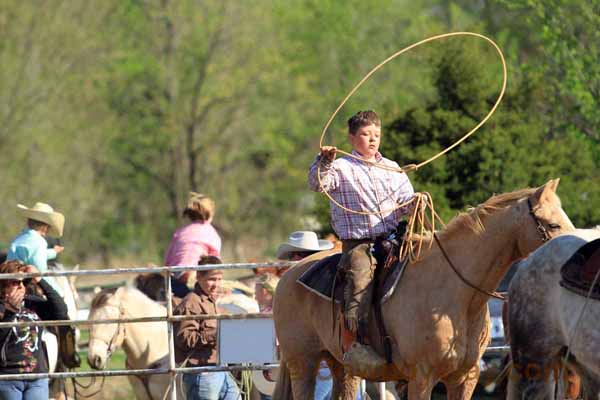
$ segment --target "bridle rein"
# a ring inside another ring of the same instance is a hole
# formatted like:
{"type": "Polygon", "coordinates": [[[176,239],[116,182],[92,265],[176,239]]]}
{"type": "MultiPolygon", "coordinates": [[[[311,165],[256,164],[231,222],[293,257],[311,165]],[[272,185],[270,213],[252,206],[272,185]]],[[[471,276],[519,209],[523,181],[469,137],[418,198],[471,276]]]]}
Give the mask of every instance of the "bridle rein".
{"type": "MultiPolygon", "coordinates": [[[[84,389],[88,389],[94,385],[97,377],[93,377],[89,384],[82,384],[78,382],[75,377],[72,378],[74,391],[75,400],[79,397],[88,398],[92,397],[96,395],[102,391],[105,381],[106,376],[102,376],[100,387],[92,393],[86,394],[82,393],[79,388],[84,389]]],[[[121,332],[121,322],[117,322],[117,329],[108,342],[102,339],[95,339],[107,344],[107,357],[106,364],[108,365],[109,362],[113,353],[113,344],[119,336],[121,332]]],[[[119,321],[124,314],[120,304],[117,306],[108,305],[104,307],[108,307],[117,308],[119,312],[118,317],[119,321]]],[[[122,329],[123,335],[123,340],[125,339],[126,333],[124,325],[122,329]]]]}
{"type": "MultiPolygon", "coordinates": [[[[106,362],[108,366],[108,364],[114,351],[113,344],[122,333],[123,339],[123,342],[126,338],[127,332],[125,328],[125,324],[120,323],[121,318],[126,317],[125,312],[123,307],[119,304],[118,306],[114,305],[106,306],[109,307],[117,308],[119,312],[118,317],[119,321],[117,324],[117,328],[109,341],[107,342],[101,339],[97,339],[107,344],[107,358],[106,362]]],[[[154,400],[149,386],[149,376],[144,376],[132,375],[140,380],[146,392],[146,394],[150,400],[154,400]]],[[[125,362],[128,369],[134,368],[129,364],[129,360],[126,358],[125,362]]],[[[104,379],[102,383],[104,383],[104,379]]]]}
{"type": "MultiPolygon", "coordinates": [[[[460,272],[452,262],[440,241],[437,233],[433,232],[433,236],[444,257],[452,269],[461,280],[463,283],[481,293],[486,295],[503,301],[507,301],[506,297],[495,291],[489,291],[477,286],[471,282],[460,272]]],[[[549,231],[535,214],[530,198],[527,199],[528,208],[528,212],[536,225],[537,232],[541,235],[541,239],[544,243],[550,240],[551,238],[549,231]]]]}
{"type": "Polygon", "coordinates": [[[535,224],[536,224],[536,228],[538,232],[542,237],[542,241],[545,242],[549,241],[551,238],[550,234],[547,229],[536,215],[531,202],[530,198],[528,198],[527,201],[528,206],[529,214],[533,219],[535,224]]]}
{"type": "MultiPolygon", "coordinates": [[[[124,325],[123,328],[120,321],[117,324],[117,328],[112,336],[108,342],[101,339],[97,339],[107,344],[107,365],[114,351],[113,346],[115,341],[120,335],[122,329],[123,335],[123,341],[125,338],[126,333],[124,325]]],[[[118,317],[119,321],[124,315],[123,311],[120,305],[118,306],[108,306],[110,307],[117,308],[119,313],[117,319],[118,317]]]]}

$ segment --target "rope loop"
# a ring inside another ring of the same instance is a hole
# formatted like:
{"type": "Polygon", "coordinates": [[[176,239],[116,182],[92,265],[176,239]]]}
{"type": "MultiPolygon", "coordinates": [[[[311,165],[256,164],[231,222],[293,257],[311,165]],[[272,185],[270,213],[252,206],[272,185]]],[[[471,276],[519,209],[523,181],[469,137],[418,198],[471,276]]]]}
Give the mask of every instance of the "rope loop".
{"type": "MultiPolygon", "coordinates": [[[[388,166],[362,158],[338,149],[337,152],[371,165],[376,167],[395,172],[405,173],[415,171],[445,154],[460,144],[473,134],[490,118],[497,108],[505,94],[507,82],[507,68],[504,56],[500,48],[493,40],[488,37],[478,33],[470,32],[451,32],[430,37],[410,45],[390,56],[370,70],[349,92],[335,110],[326,123],[322,131],[319,143],[319,148],[323,148],[323,143],[324,137],[333,120],[352,95],[377,71],[386,64],[402,54],[412,49],[429,42],[446,38],[457,36],[469,36],[481,39],[492,45],[497,52],[501,61],[503,72],[503,81],[501,90],[499,95],[493,106],[485,117],[473,128],[454,143],[430,158],[418,164],[409,164],[399,168],[388,166]]],[[[350,213],[365,215],[386,214],[404,206],[408,205],[411,201],[400,204],[393,208],[388,210],[372,211],[363,211],[353,210],[345,207],[335,200],[323,186],[321,179],[321,162],[317,167],[317,176],[321,191],[327,196],[330,201],[338,207],[350,213]]]]}

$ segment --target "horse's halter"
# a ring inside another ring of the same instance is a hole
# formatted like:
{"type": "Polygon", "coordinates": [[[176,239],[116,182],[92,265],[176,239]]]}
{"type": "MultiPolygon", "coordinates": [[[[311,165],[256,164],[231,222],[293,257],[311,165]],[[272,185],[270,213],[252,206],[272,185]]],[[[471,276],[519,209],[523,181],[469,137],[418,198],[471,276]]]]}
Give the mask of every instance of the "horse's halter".
{"type": "Polygon", "coordinates": [[[540,219],[536,216],[530,198],[528,198],[527,201],[529,214],[533,219],[536,225],[537,232],[541,235],[543,243],[548,241],[552,238],[548,230],[543,224],[540,219]]]}
{"type": "MultiPolygon", "coordinates": [[[[107,364],[110,359],[114,351],[113,346],[114,343],[121,334],[122,332],[123,339],[124,341],[126,334],[125,328],[120,321],[117,323],[117,327],[114,333],[108,342],[103,339],[97,338],[95,339],[107,344],[107,364]]],[[[119,305],[108,305],[104,307],[117,308],[119,312],[117,318],[120,319],[124,314],[122,307],[119,305]]]]}
{"type": "MultiPolygon", "coordinates": [[[[506,300],[503,296],[496,292],[491,292],[484,289],[480,288],[465,278],[460,272],[454,265],[450,259],[444,248],[440,242],[438,237],[435,231],[433,236],[444,257],[457,275],[466,285],[488,296],[496,298],[506,302],[506,300]]],[[[528,197],[527,201],[528,205],[528,211],[531,216],[535,222],[537,231],[540,233],[543,242],[549,241],[552,238],[547,228],[543,224],[540,219],[536,216],[530,199],[528,197]]]]}

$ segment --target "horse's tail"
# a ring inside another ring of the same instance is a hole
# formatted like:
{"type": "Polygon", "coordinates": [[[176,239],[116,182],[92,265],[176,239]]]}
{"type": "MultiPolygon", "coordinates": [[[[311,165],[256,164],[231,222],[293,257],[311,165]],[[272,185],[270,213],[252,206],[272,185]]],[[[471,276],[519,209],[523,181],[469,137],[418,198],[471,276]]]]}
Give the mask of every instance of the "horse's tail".
{"type": "Polygon", "coordinates": [[[292,400],[293,398],[292,392],[290,372],[285,362],[286,361],[281,360],[280,364],[278,377],[272,398],[274,400],[292,400]]]}

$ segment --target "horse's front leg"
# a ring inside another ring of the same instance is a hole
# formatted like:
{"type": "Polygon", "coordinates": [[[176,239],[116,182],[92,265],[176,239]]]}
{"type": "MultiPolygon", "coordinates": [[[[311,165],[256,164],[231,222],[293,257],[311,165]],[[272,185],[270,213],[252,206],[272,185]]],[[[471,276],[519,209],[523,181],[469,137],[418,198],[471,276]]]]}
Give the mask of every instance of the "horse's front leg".
{"type": "Polygon", "coordinates": [[[285,361],[289,370],[293,396],[293,400],[314,400],[315,381],[319,363],[319,357],[297,356],[299,357],[289,358],[285,361]]]}
{"type": "Polygon", "coordinates": [[[331,399],[334,400],[355,400],[359,388],[360,378],[352,376],[345,372],[343,365],[332,357],[330,357],[327,361],[333,380],[333,385],[331,399]]]}
{"type": "Polygon", "coordinates": [[[448,380],[444,382],[447,390],[447,400],[470,400],[476,387],[479,378],[480,372],[478,365],[474,365],[468,372],[466,376],[462,375],[455,380],[448,380]]]}
{"type": "Polygon", "coordinates": [[[430,373],[427,373],[423,367],[419,368],[414,379],[411,379],[408,384],[408,400],[430,400],[432,391],[436,383],[436,381],[430,373]]]}

